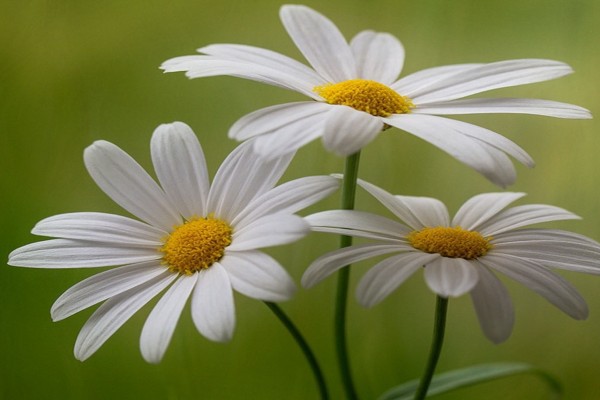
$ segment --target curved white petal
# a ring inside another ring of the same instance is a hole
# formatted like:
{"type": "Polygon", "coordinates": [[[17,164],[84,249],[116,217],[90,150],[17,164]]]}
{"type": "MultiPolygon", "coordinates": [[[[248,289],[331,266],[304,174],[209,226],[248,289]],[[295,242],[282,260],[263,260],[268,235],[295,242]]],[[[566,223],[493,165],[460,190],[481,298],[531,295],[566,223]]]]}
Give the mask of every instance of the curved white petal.
{"type": "Polygon", "coordinates": [[[257,156],[253,151],[251,142],[245,142],[232,151],[219,168],[214,178],[208,197],[208,212],[214,213],[215,217],[231,221],[240,211],[244,209],[251,200],[272,188],[284,173],[294,154],[289,154],[269,160],[257,156]]]}
{"type": "Polygon", "coordinates": [[[313,204],[333,193],[339,188],[340,180],[330,176],[309,176],[286,182],[253,199],[235,218],[232,223],[237,229],[241,229],[247,224],[263,216],[270,214],[277,214],[281,213],[292,214],[313,204]]]}
{"type": "Polygon", "coordinates": [[[301,282],[302,286],[306,288],[310,288],[338,270],[352,263],[373,257],[386,254],[402,251],[397,245],[381,244],[367,244],[342,248],[325,254],[314,261],[308,268],[303,275],[301,282]]]}
{"type": "Polygon", "coordinates": [[[395,195],[394,197],[400,201],[412,214],[419,222],[421,226],[425,227],[448,226],[450,221],[449,213],[444,203],[434,198],[415,196],[407,196],[395,195]]]}
{"type": "Polygon", "coordinates": [[[437,294],[443,297],[458,297],[470,291],[477,284],[479,277],[478,272],[474,265],[470,261],[459,258],[454,258],[438,257],[429,263],[425,268],[425,279],[429,287],[437,294]]]}
{"type": "Polygon", "coordinates": [[[154,279],[109,299],[98,308],[86,322],[82,328],[77,338],[74,348],[75,358],[82,361],[88,358],[94,353],[135,313],[155,296],[170,284],[178,275],[166,271],[154,279]]]}
{"type": "Polygon", "coordinates": [[[358,179],[357,183],[364,189],[372,195],[395,215],[416,231],[428,226],[447,226],[449,221],[449,217],[444,205],[435,199],[423,197],[411,197],[395,196],[384,190],[368,182],[358,179]],[[427,209],[432,206],[432,210],[427,209]]]}
{"type": "Polygon", "coordinates": [[[359,151],[373,140],[382,130],[384,126],[383,122],[379,118],[365,112],[358,111],[350,107],[339,105],[331,109],[327,116],[322,138],[324,146],[327,150],[342,156],[347,156],[355,153],[359,151]]]}
{"type": "Polygon", "coordinates": [[[415,105],[452,100],[489,90],[555,79],[569,74],[574,71],[566,64],[552,60],[536,59],[520,59],[496,62],[485,64],[448,76],[444,79],[438,81],[411,97],[415,105]]]}
{"type": "Polygon", "coordinates": [[[280,10],[280,18],[286,30],[295,44],[315,70],[328,81],[333,83],[358,77],[352,52],[344,37],[335,25],[324,16],[308,7],[300,5],[283,5],[280,10]]]}
{"type": "Polygon", "coordinates": [[[475,139],[506,153],[525,165],[531,168],[535,165],[533,159],[519,146],[505,137],[497,133],[482,127],[461,121],[434,116],[417,115],[413,113],[413,117],[405,116],[401,116],[398,118],[415,118],[425,126],[430,125],[445,132],[448,131],[454,131],[465,136],[475,139]]]}
{"type": "Polygon", "coordinates": [[[254,151],[261,157],[268,159],[290,153],[294,152],[303,146],[322,136],[325,122],[325,114],[320,114],[291,124],[278,131],[268,133],[257,137],[254,141],[254,151]]]}
{"type": "Polygon", "coordinates": [[[405,53],[404,48],[399,40],[392,35],[387,33],[381,33],[368,30],[359,33],[351,40],[350,45],[357,67],[357,76],[364,79],[374,80],[382,83],[388,85],[395,81],[402,69],[404,62],[405,53]]]}
{"type": "Polygon", "coordinates": [[[541,229],[522,229],[514,231],[510,231],[496,235],[493,239],[493,253],[500,257],[504,254],[525,258],[545,266],[549,267],[593,274],[600,274],[600,244],[582,236],[559,230],[541,229]]]}
{"type": "Polygon", "coordinates": [[[564,243],[587,245],[590,250],[592,248],[597,249],[600,247],[600,243],[586,236],[568,231],[553,229],[530,228],[528,229],[521,229],[496,235],[494,239],[494,243],[504,243],[534,241],[544,240],[553,241],[564,243]]]}
{"type": "Polygon", "coordinates": [[[167,269],[158,261],[151,261],[114,268],[92,276],[76,284],[63,293],[54,303],[51,309],[51,316],[53,321],[58,321],[66,318],[82,310],[109,298],[121,294],[121,293],[146,282],[164,273],[167,269]]]}
{"type": "Polygon", "coordinates": [[[470,292],[471,299],[477,315],[480,326],[482,330],[488,339],[497,344],[506,340],[511,334],[515,319],[513,306],[508,291],[498,278],[482,264],[478,263],[478,268],[479,280],[477,284],[470,292]]]}
{"type": "Polygon", "coordinates": [[[296,290],[296,286],[291,277],[281,265],[276,260],[264,253],[259,251],[246,251],[242,252],[228,253],[220,262],[227,272],[233,289],[249,297],[265,301],[278,302],[288,300],[292,297],[296,290]]]}
{"type": "Polygon", "coordinates": [[[539,294],[552,304],[570,316],[575,319],[585,319],[588,315],[588,309],[585,301],[572,285],[561,277],[535,262],[505,254],[501,255],[488,254],[486,257],[482,257],[480,261],[489,267],[496,270],[517,281],[539,294]]]}
{"type": "Polygon", "coordinates": [[[312,69],[296,60],[276,52],[266,49],[253,46],[234,44],[213,44],[200,48],[197,51],[211,56],[238,61],[246,62],[275,69],[293,76],[298,76],[315,86],[323,85],[327,82],[312,69]]]}
{"type": "Polygon", "coordinates": [[[580,217],[564,209],[555,206],[535,204],[512,207],[498,214],[479,226],[478,229],[483,236],[491,236],[521,227],[535,224],[545,222],[564,220],[580,219],[580,217]]]}
{"type": "Polygon", "coordinates": [[[122,247],[115,244],[111,244],[65,239],[54,239],[29,244],[16,249],[9,254],[8,264],[13,266],[43,268],[82,268],[120,265],[161,259],[161,255],[155,248],[137,247],[122,247]]]}
{"type": "Polygon", "coordinates": [[[226,249],[227,254],[232,251],[242,251],[286,244],[296,241],[308,234],[310,230],[308,223],[301,217],[294,215],[276,214],[261,217],[244,226],[242,229],[234,230],[232,238],[232,243],[226,249]]]}
{"type": "Polygon", "coordinates": [[[76,212],[56,215],[39,221],[32,230],[33,234],[52,237],[126,245],[160,247],[162,243],[162,239],[167,236],[167,232],[142,222],[118,215],[92,212],[76,212]]]}
{"type": "Polygon", "coordinates": [[[503,152],[506,148],[499,149],[477,136],[482,128],[473,125],[443,118],[428,115],[404,114],[384,119],[387,124],[404,130],[434,145],[480,173],[492,182],[502,187],[505,187],[515,182],[516,172],[510,160],[503,152]]]}
{"type": "Polygon", "coordinates": [[[193,289],[198,277],[197,273],[190,276],[183,275],[179,277],[161,298],[157,303],[148,317],[143,327],[140,339],[140,348],[142,355],[147,362],[152,363],[159,363],[161,360],[169,344],[182,311],[193,289]]]}
{"type": "Polygon", "coordinates": [[[459,226],[467,230],[477,230],[479,226],[487,221],[507,206],[521,197],[525,196],[525,193],[499,192],[501,193],[487,193],[474,196],[465,202],[456,213],[452,221],[452,226],[459,226]]]}
{"type": "Polygon", "coordinates": [[[227,273],[223,267],[218,263],[214,263],[211,267],[198,273],[198,280],[192,295],[191,306],[192,317],[196,327],[200,333],[210,340],[221,342],[229,341],[232,337],[235,326],[235,308],[232,287],[227,273]]]}
{"type": "Polygon", "coordinates": [[[403,240],[413,230],[391,219],[374,214],[355,210],[329,210],[309,215],[304,218],[310,225],[312,230],[321,232],[325,231],[332,232],[331,228],[335,228],[335,233],[352,236],[383,240],[403,240]]]}
{"type": "Polygon", "coordinates": [[[231,127],[229,131],[229,137],[239,141],[246,140],[253,137],[267,133],[273,133],[282,130],[294,129],[295,124],[299,126],[298,130],[298,134],[309,127],[315,118],[322,118],[323,124],[325,120],[324,114],[332,109],[330,105],[323,103],[310,101],[312,102],[296,102],[277,105],[264,108],[248,114],[236,121],[231,127]],[[311,120],[307,125],[307,120],[311,120]]]}
{"type": "Polygon", "coordinates": [[[584,119],[592,118],[590,111],[584,108],[575,105],[553,101],[534,99],[510,98],[479,98],[473,99],[449,101],[434,103],[421,104],[412,110],[414,113],[425,114],[439,114],[444,115],[467,114],[494,113],[509,113],[541,115],[559,118],[584,119]]]}
{"type": "Polygon", "coordinates": [[[139,218],[155,226],[167,231],[181,222],[181,217],[167,198],[162,190],[156,183],[137,162],[121,149],[113,144],[105,141],[96,141],[84,150],[84,161],[88,171],[98,186],[116,203],[139,218]]]}
{"type": "Polygon", "coordinates": [[[418,96],[421,91],[426,90],[427,87],[441,80],[445,79],[449,76],[481,66],[482,64],[456,64],[454,65],[449,65],[424,69],[408,75],[400,79],[391,85],[390,87],[402,95],[411,98],[414,96],[418,96]]]}
{"type": "Polygon", "coordinates": [[[368,271],[360,281],[356,291],[356,296],[360,304],[366,307],[371,307],[379,303],[398,287],[415,272],[439,256],[436,254],[429,254],[418,252],[412,252],[392,256],[380,262],[368,271]]]}
{"type": "Polygon", "coordinates": [[[155,171],[161,185],[170,201],[184,218],[189,219],[194,216],[206,216],[206,204],[209,188],[209,180],[205,157],[197,137],[189,126],[181,122],[175,122],[170,124],[162,124],[155,130],[151,140],[151,153],[155,171]]]}
{"type": "Polygon", "coordinates": [[[264,66],[253,63],[219,58],[210,56],[197,55],[195,56],[185,56],[173,58],[163,63],[160,68],[167,72],[186,72],[186,76],[191,79],[215,76],[227,75],[251,80],[295,91],[303,94],[318,101],[319,97],[313,90],[314,88],[313,81],[308,81],[302,76],[289,74],[287,71],[271,67],[264,66]]]}

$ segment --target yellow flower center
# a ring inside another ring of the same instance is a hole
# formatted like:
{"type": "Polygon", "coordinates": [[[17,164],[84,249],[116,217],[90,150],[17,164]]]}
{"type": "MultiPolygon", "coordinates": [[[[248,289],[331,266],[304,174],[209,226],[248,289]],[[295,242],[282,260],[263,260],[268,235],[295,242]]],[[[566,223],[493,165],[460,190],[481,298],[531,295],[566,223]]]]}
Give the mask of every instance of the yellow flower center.
{"type": "Polygon", "coordinates": [[[431,228],[427,227],[420,230],[411,232],[407,237],[410,244],[417,249],[427,253],[437,253],[444,257],[455,258],[461,258],[471,260],[483,256],[493,247],[490,243],[491,237],[484,237],[478,232],[465,230],[460,227],[435,227],[431,228]]]}
{"type": "Polygon", "coordinates": [[[387,117],[393,114],[398,114],[409,113],[414,106],[409,98],[402,96],[392,89],[385,85],[375,81],[362,79],[354,79],[332,84],[328,84],[314,87],[313,91],[322,97],[328,104],[343,105],[348,106],[360,111],[366,112],[374,116],[387,117]]]}
{"type": "Polygon", "coordinates": [[[232,229],[229,224],[222,220],[210,217],[204,218],[197,218],[187,221],[181,225],[175,227],[174,231],[169,235],[160,251],[164,253],[163,262],[171,271],[186,275],[190,275],[202,269],[207,269],[214,263],[222,258],[226,248],[232,241],[232,229]]]}

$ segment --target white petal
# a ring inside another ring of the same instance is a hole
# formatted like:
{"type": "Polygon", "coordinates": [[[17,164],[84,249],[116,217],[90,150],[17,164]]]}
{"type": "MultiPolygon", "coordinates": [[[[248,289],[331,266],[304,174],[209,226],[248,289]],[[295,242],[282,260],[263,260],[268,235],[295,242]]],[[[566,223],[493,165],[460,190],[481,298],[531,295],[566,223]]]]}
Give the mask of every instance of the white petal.
{"type": "Polygon", "coordinates": [[[195,134],[189,126],[180,122],[160,125],[154,132],[151,142],[151,149],[152,159],[156,173],[161,185],[170,201],[184,218],[189,219],[193,216],[206,216],[206,204],[209,188],[209,180],[205,158],[200,144],[195,134]]]}
{"type": "Polygon", "coordinates": [[[395,241],[402,240],[413,230],[395,221],[375,214],[354,210],[330,210],[310,215],[304,218],[311,226],[312,230],[320,232],[326,231],[331,233],[382,240],[391,240],[395,241]]]}
{"type": "Polygon", "coordinates": [[[183,56],[168,60],[161,65],[161,69],[165,70],[165,72],[177,72],[186,71],[186,76],[191,79],[198,78],[227,75],[252,80],[271,85],[295,91],[303,94],[318,101],[319,97],[313,90],[314,88],[313,82],[304,79],[298,75],[291,75],[284,71],[279,70],[277,65],[267,66],[263,66],[252,63],[233,60],[222,59],[210,56],[183,56]]]}
{"type": "Polygon", "coordinates": [[[239,141],[246,140],[253,137],[267,133],[277,132],[286,129],[294,129],[295,124],[299,126],[298,133],[310,126],[310,123],[305,125],[307,119],[312,121],[316,118],[322,118],[323,124],[325,119],[323,114],[331,110],[331,106],[323,103],[310,101],[312,102],[298,102],[282,104],[263,108],[246,115],[234,123],[229,131],[229,137],[239,141]]]}
{"type": "Polygon", "coordinates": [[[350,107],[340,105],[332,108],[328,114],[322,138],[324,146],[327,150],[342,156],[347,156],[355,153],[359,151],[373,140],[382,130],[384,125],[380,118],[364,112],[356,110],[350,107]]]}
{"type": "Polygon", "coordinates": [[[272,68],[292,76],[300,77],[303,81],[310,82],[314,87],[328,83],[313,70],[305,65],[291,58],[276,52],[266,49],[251,46],[235,44],[214,44],[198,49],[198,52],[204,53],[215,57],[237,61],[240,61],[272,68]]]}
{"type": "Polygon", "coordinates": [[[77,338],[74,349],[75,356],[78,360],[83,361],[88,358],[94,353],[134,314],[175,279],[177,275],[165,270],[165,273],[154,279],[116,296],[103,303],[92,315],[86,322],[82,328],[77,338]]]}
{"type": "Polygon", "coordinates": [[[97,141],[85,149],[84,156],[85,164],[90,174],[98,186],[119,205],[139,218],[159,228],[168,231],[175,225],[179,224],[181,219],[176,210],[156,183],[133,158],[116,146],[106,141],[97,141]]]}
{"type": "Polygon", "coordinates": [[[81,268],[120,265],[161,259],[161,255],[156,249],[141,247],[122,247],[115,244],[107,244],[95,242],[77,241],[66,239],[55,239],[28,244],[19,248],[10,253],[8,264],[13,266],[43,268],[81,268]]]}
{"type": "Polygon", "coordinates": [[[296,289],[296,286],[291,277],[276,260],[264,253],[259,251],[240,252],[228,253],[220,262],[227,272],[229,276],[233,289],[249,297],[265,301],[278,302],[288,300],[292,297],[296,289]]]}
{"type": "Polygon", "coordinates": [[[377,81],[387,85],[391,84],[399,75],[403,67],[405,54],[403,46],[393,35],[386,33],[380,33],[368,30],[359,33],[351,40],[350,45],[356,61],[358,77],[377,81]]]}
{"type": "Polygon", "coordinates": [[[547,116],[561,118],[584,119],[592,118],[590,111],[584,108],[574,105],[553,101],[534,99],[508,98],[479,98],[475,99],[448,101],[437,103],[419,104],[413,111],[414,113],[452,115],[457,114],[505,113],[530,114],[547,116]]]}
{"type": "Polygon", "coordinates": [[[525,193],[499,192],[501,193],[487,193],[474,196],[465,202],[457,212],[452,222],[452,226],[459,226],[467,230],[476,230],[479,226],[487,221],[507,206],[521,197],[525,196],[525,193]]]}
{"type": "Polygon", "coordinates": [[[470,261],[459,258],[453,258],[439,257],[429,263],[425,268],[425,278],[428,285],[435,293],[443,297],[458,297],[470,291],[477,284],[479,277],[478,272],[474,265],[470,261]]]}
{"type": "Polygon", "coordinates": [[[303,146],[322,136],[325,122],[325,114],[321,114],[302,120],[298,121],[285,127],[280,130],[258,136],[254,141],[254,151],[261,157],[268,159],[292,152],[294,152],[303,146]]]}
{"type": "Polygon", "coordinates": [[[340,31],[331,21],[321,14],[305,6],[297,5],[283,5],[280,11],[280,19],[291,38],[307,60],[319,74],[332,83],[352,79],[357,77],[355,62],[350,48],[340,31]]]}
{"type": "Polygon", "coordinates": [[[494,236],[493,241],[493,253],[499,256],[506,254],[528,259],[536,262],[544,266],[600,275],[600,244],[582,236],[559,230],[541,229],[521,229],[514,231],[510,231],[494,236]]]}
{"type": "Polygon", "coordinates": [[[458,64],[454,65],[449,65],[425,69],[408,75],[393,83],[390,87],[402,95],[411,98],[414,96],[418,96],[421,91],[426,89],[429,86],[452,75],[478,67],[484,64],[458,64]]]}
{"type": "Polygon", "coordinates": [[[513,207],[496,215],[477,228],[483,236],[491,236],[521,227],[534,224],[545,222],[564,220],[581,219],[578,216],[564,209],[555,206],[531,204],[513,207]]]}
{"type": "Polygon", "coordinates": [[[319,102],[300,102],[278,105],[261,109],[244,116],[233,125],[229,132],[229,137],[240,141],[255,137],[254,144],[254,149],[261,157],[269,159],[293,152],[302,146],[321,136],[325,125],[327,113],[335,106],[319,102]]]}
{"type": "Polygon", "coordinates": [[[486,64],[449,76],[422,90],[411,98],[414,104],[418,105],[435,102],[447,101],[494,89],[544,81],[562,77],[573,72],[569,66],[561,62],[539,59],[521,59],[496,62],[486,64]]]}
{"type": "Polygon", "coordinates": [[[182,311],[193,289],[198,277],[197,273],[190,276],[180,276],[173,284],[157,303],[148,317],[143,327],[140,339],[140,348],[142,355],[147,362],[152,363],[159,363],[161,360],[169,344],[182,311]]]}
{"type": "Polygon", "coordinates": [[[356,290],[356,295],[359,302],[366,307],[371,307],[380,302],[399,286],[415,272],[434,259],[439,256],[436,254],[429,254],[418,252],[412,252],[392,256],[382,261],[369,270],[362,278],[356,290]]]}
{"type": "Polygon", "coordinates": [[[414,216],[419,222],[421,226],[425,227],[448,226],[450,220],[448,211],[444,203],[436,199],[427,197],[405,196],[396,195],[394,197],[400,201],[414,216]]]}
{"type": "Polygon", "coordinates": [[[270,160],[266,160],[257,156],[253,151],[251,142],[245,142],[236,148],[221,165],[214,178],[208,200],[208,211],[214,213],[215,217],[231,221],[251,200],[272,188],[283,174],[294,154],[289,154],[270,160]]]}
{"type": "Polygon", "coordinates": [[[480,326],[485,335],[493,342],[497,344],[507,340],[511,333],[514,323],[514,309],[510,297],[506,288],[497,277],[483,265],[479,263],[478,268],[479,280],[477,284],[470,292],[472,302],[478,318],[480,326]]]}
{"type": "Polygon", "coordinates": [[[444,205],[437,200],[431,198],[421,197],[409,197],[395,196],[380,188],[363,180],[359,179],[357,183],[366,190],[378,200],[395,215],[415,230],[419,230],[427,226],[448,226],[449,217],[444,205]],[[434,207],[431,211],[426,208],[430,206],[434,207]],[[422,201],[424,206],[417,206],[422,201]]]}
{"type": "Polygon", "coordinates": [[[232,237],[232,244],[228,246],[226,250],[229,255],[229,251],[242,251],[274,246],[291,243],[305,236],[310,230],[308,223],[301,217],[295,215],[277,214],[262,217],[251,222],[239,230],[235,230],[232,237]]]}
{"type": "Polygon", "coordinates": [[[243,228],[246,224],[268,214],[276,214],[283,213],[290,214],[301,210],[311,205],[333,193],[339,188],[340,180],[330,176],[311,176],[297,179],[279,185],[262,195],[257,197],[250,202],[242,212],[240,212],[232,222],[232,225],[239,229],[243,228]]]}
{"type": "Polygon", "coordinates": [[[121,293],[146,282],[164,273],[167,269],[157,261],[151,261],[114,268],[92,276],[76,284],[63,293],[54,303],[51,309],[51,316],[54,321],[58,321],[66,318],[82,310],[109,298],[121,294],[121,293]]]}
{"type": "Polygon", "coordinates": [[[505,137],[493,131],[468,123],[461,121],[446,118],[431,116],[425,118],[430,122],[437,124],[439,129],[443,129],[444,131],[453,130],[466,136],[476,139],[501,151],[506,153],[525,165],[531,169],[535,164],[532,158],[520,147],[505,137]]]}
{"type": "Polygon", "coordinates": [[[401,251],[397,245],[382,244],[367,244],[342,248],[328,253],[315,260],[308,268],[303,275],[301,282],[303,287],[310,288],[338,270],[355,262],[382,255],[401,251]]]}
{"type": "Polygon", "coordinates": [[[489,254],[479,260],[486,265],[498,271],[519,282],[539,294],[555,306],[570,316],[575,319],[585,319],[588,315],[588,309],[585,301],[572,285],[562,278],[544,267],[536,263],[525,259],[504,254],[500,256],[493,254],[489,254]]]}
{"type": "Polygon", "coordinates": [[[233,294],[231,284],[227,273],[223,267],[218,263],[214,263],[211,267],[198,273],[198,281],[192,295],[191,306],[192,318],[199,332],[207,338],[214,341],[221,342],[229,341],[232,337],[235,326],[235,308],[233,294]]]}
{"type": "Polygon", "coordinates": [[[460,121],[455,121],[433,116],[413,114],[405,114],[383,119],[387,124],[404,130],[434,145],[480,173],[497,185],[505,187],[515,182],[516,173],[510,159],[501,151],[476,136],[481,128],[465,123],[455,124],[460,121]]]}
{"type": "Polygon", "coordinates": [[[149,246],[156,248],[162,245],[162,240],[168,233],[145,223],[118,215],[92,212],[80,212],[56,215],[45,219],[37,223],[31,232],[37,235],[79,240],[137,246],[149,246]]]}

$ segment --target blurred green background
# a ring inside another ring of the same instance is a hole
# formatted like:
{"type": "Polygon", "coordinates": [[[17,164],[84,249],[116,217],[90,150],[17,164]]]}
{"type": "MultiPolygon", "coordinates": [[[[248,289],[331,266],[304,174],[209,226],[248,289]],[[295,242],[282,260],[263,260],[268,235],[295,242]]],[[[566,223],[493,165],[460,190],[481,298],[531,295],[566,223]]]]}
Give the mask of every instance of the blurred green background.
{"type": "MultiPolygon", "coordinates": [[[[212,173],[236,144],[225,136],[229,126],[241,116],[260,107],[304,98],[294,93],[226,76],[190,81],[181,74],[163,75],[157,68],[167,58],[193,53],[199,46],[219,42],[244,43],[272,49],[302,59],[278,21],[279,2],[251,0],[191,1],[5,1],[0,2],[0,102],[1,252],[4,259],[12,249],[38,239],[28,233],[38,219],[63,212],[96,211],[123,213],[95,185],[83,167],[82,150],[97,138],[119,144],[150,171],[149,138],[158,124],[181,119],[193,127],[203,144],[212,173]]],[[[236,296],[238,323],[233,341],[225,345],[212,343],[196,333],[187,309],[161,365],[145,364],[137,348],[147,306],[86,362],[75,361],[71,351],[78,331],[92,311],[87,310],[58,323],[52,323],[48,312],[54,300],[68,287],[95,272],[91,270],[40,270],[0,267],[0,398],[5,399],[310,399],[318,397],[310,372],[294,343],[263,303],[236,296]]],[[[543,98],[579,104],[599,114],[600,2],[593,0],[536,0],[310,1],[305,2],[331,18],[348,38],[365,28],[390,32],[402,40],[408,54],[403,74],[438,65],[522,58],[550,58],[570,63],[577,73],[555,81],[496,91],[491,95],[543,98]]],[[[507,281],[516,307],[517,322],[511,339],[500,345],[492,345],[482,334],[467,296],[450,302],[447,336],[438,371],[495,361],[522,361],[541,366],[564,382],[567,399],[595,399],[600,388],[597,373],[600,362],[600,277],[563,273],[589,301],[590,317],[586,322],[573,321],[526,288],[507,281]]],[[[600,239],[599,186],[599,120],[578,121],[516,115],[458,117],[498,131],[527,149],[539,165],[532,171],[518,165],[519,180],[510,190],[528,192],[527,202],[559,205],[583,216],[583,220],[552,225],[600,239]]],[[[418,274],[383,303],[367,311],[349,299],[349,340],[357,385],[363,399],[372,399],[396,383],[417,377],[422,371],[429,346],[434,297],[418,274]]],[[[499,189],[437,148],[391,128],[362,153],[360,176],[395,193],[438,197],[453,211],[471,195],[499,189]]],[[[331,324],[334,278],[310,290],[300,290],[293,300],[282,305],[308,337],[323,363],[334,399],[342,398],[334,361],[331,324]]],[[[442,399],[548,399],[548,390],[534,377],[524,375],[438,397],[442,399]]],[[[298,280],[311,260],[336,246],[337,238],[314,234],[296,244],[271,251],[298,280]]],[[[324,152],[319,141],[301,149],[284,179],[342,171],[342,160],[324,152]]],[[[372,200],[360,193],[357,207],[378,212],[382,211],[372,200]]],[[[305,212],[338,207],[336,195],[305,212]]],[[[352,289],[368,264],[354,267],[352,289]]]]}

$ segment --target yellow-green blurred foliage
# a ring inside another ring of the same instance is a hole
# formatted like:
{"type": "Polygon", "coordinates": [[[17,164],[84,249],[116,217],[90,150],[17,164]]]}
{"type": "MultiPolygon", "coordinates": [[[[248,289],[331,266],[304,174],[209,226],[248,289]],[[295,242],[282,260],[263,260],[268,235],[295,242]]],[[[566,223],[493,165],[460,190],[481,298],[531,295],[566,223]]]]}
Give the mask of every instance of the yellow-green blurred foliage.
{"type": "MultiPolygon", "coordinates": [[[[220,77],[189,81],[181,74],[163,75],[157,68],[167,58],[193,53],[196,48],[211,43],[244,43],[268,48],[302,59],[278,20],[279,2],[254,0],[139,1],[3,0],[0,4],[0,206],[2,257],[19,246],[39,239],[28,233],[36,221],[54,214],[77,211],[123,212],[94,185],[82,163],[82,150],[98,138],[119,144],[150,171],[149,139],[156,125],[181,119],[193,127],[203,144],[212,173],[236,144],[225,136],[230,125],[238,118],[259,107],[302,99],[301,95],[235,78],[220,77]]],[[[289,336],[263,303],[236,296],[238,322],[233,342],[223,345],[210,342],[196,332],[186,309],[162,364],[146,365],[138,351],[139,333],[150,306],[143,309],[84,364],[72,358],[72,349],[77,333],[91,312],[87,310],[58,323],[52,323],[48,312],[55,298],[74,283],[93,274],[94,270],[39,270],[1,266],[0,279],[0,399],[310,399],[318,397],[308,367],[289,336]]],[[[550,99],[578,104],[595,111],[599,110],[600,2],[593,0],[491,0],[333,0],[326,2],[311,0],[305,2],[331,18],[348,38],[365,28],[390,32],[402,40],[408,54],[403,74],[438,65],[522,58],[546,58],[566,61],[577,73],[555,81],[495,91],[491,95],[550,99]]],[[[587,298],[592,313],[586,322],[573,321],[527,289],[507,281],[516,307],[517,323],[511,339],[497,346],[484,339],[467,296],[450,301],[448,331],[438,371],[493,361],[525,361],[542,367],[563,381],[568,399],[595,399],[600,385],[597,376],[600,357],[600,277],[564,273],[587,298]]],[[[518,165],[518,181],[510,190],[528,192],[527,202],[555,204],[581,215],[584,220],[553,225],[600,239],[599,184],[600,125],[597,120],[574,121],[533,116],[495,115],[459,117],[502,133],[525,148],[538,163],[533,171],[518,165]]],[[[417,274],[383,303],[367,311],[349,298],[349,341],[357,385],[363,399],[373,399],[389,387],[420,375],[429,346],[434,297],[417,274]]],[[[395,193],[438,197],[454,210],[471,195],[499,189],[437,148],[391,128],[363,151],[360,176],[395,193]]],[[[322,361],[335,400],[342,395],[334,362],[331,322],[335,280],[330,279],[310,290],[300,290],[293,300],[282,305],[307,336],[322,361]]],[[[524,376],[486,384],[438,398],[443,399],[546,399],[549,393],[536,378],[524,376]]],[[[334,237],[315,234],[293,245],[271,251],[298,280],[310,261],[338,244],[334,237]]],[[[342,160],[325,152],[318,141],[300,150],[285,179],[342,171],[342,160]]],[[[362,193],[358,196],[358,208],[379,212],[383,209],[362,193]]],[[[336,195],[307,211],[337,207],[336,195]]],[[[353,270],[352,290],[368,264],[358,264],[353,270]]]]}

